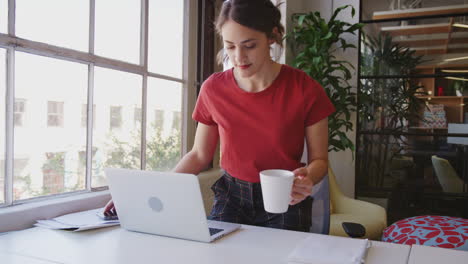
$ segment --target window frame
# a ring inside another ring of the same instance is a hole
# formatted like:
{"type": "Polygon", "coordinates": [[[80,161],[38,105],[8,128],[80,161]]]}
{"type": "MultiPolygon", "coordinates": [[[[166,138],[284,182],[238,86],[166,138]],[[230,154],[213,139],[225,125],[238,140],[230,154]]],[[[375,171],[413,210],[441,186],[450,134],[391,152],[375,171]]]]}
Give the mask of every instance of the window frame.
{"type": "Polygon", "coordinates": [[[8,34],[0,33],[0,48],[5,48],[7,52],[6,67],[7,71],[6,76],[7,81],[6,90],[6,129],[5,141],[5,186],[4,203],[0,203],[0,208],[37,201],[41,201],[58,197],[62,197],[89,192],[107,190],[108,187],[91,188],[91,182],[92,140],[94,124],[93,94],[94,90],[94,67],[96,66],[141,75],[142,79],[141,87],[142,91],[141,142],[141,169],[146,168],[146,119],[147,79],[151,77],[181,83],[183,88],[182,93],[182,117],[181,154],[185,154],[193,142],[187,138],[193,138],[195,131],[195,122],[187,119],[187,110],[193,108],[196,100],[196,91],[195,80],[196,68],[195,64],[196,58],[196,32],[197,28],[196,17],[198,5],[191,0],[184,0],[183,33],[183,73],[182,78],[176,78],[148,71],[148,34],[149,0],[141,0],[140,45],[140,58],[139,63],[135,64],[94,55],[95,0],[89,0],[89,39],[88,52],[85,52],[38,42],[33,40],[18,38],[15,34],[15,23],[16,17],[15,12],[16,0],[8,0],[8,34]],[[14,151],[13,147],[14,137],[14,106],[15,96],[14,92],[15,56],[16,51],[84,64],[88,66],[87,123],[86,158],[86,184],[85,189],[73,192],[69,192],[20,200],[13,200],[13,171],[14,151]]]}

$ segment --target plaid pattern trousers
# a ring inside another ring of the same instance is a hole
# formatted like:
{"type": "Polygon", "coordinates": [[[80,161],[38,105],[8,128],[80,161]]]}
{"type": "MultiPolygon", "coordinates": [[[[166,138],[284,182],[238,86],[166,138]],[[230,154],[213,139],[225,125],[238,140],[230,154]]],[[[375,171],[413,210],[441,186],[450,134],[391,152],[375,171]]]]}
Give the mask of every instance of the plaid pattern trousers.
{"type": "Polygon", "coordinates": [[[300,203],[293,206],[290,205],[287,212],[281,214],[267,213],[264,208],[260,183],[253,183],[237,179],[225,172],[211,187],[215,195],[213,207],[208,218],[212,220],[236,223],[299,231],[309,232],[311,224],[311,213],[312,199],[310,196],[300,203]]]}

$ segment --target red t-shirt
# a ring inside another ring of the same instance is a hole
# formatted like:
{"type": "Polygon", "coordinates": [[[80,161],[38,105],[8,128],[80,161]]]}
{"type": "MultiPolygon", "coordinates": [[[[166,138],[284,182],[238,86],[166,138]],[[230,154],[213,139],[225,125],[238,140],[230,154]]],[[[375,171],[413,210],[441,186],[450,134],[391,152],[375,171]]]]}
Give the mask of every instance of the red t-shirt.
{"type": "Polygon", "coordinates": [[[268,169],[280,169],[293,170],[302,166],[300,161],[303,151],[305,135],[305,128],[321,120],[334,112],[334,107],[321,86],[302,71],[283,64],[280,73],[270,86],[264,90],[256,93],[247,92],[238,87],[233,75],[233,69],[213,74],[203,83],[192,118],[197,121],[210,126],[217,126],[220,137],[222,158],[221,159],[221,167],[234,177],[248,182],[259,182],[259,172],[268,169]]]}

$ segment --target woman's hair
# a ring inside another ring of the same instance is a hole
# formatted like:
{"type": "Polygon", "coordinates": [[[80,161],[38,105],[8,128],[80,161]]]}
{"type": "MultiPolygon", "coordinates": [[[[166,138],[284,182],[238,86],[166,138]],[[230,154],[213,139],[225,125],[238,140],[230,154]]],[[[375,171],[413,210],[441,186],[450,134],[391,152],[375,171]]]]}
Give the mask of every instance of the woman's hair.
{"type": "Polygon", "coordinates": [[[282,41],[284,33],[284,27],[281,23],[281,14],[277,6],[276,6],[269,0],[226,0],[223,4],[215,23],[216,30],[219,35],[221,35],[221,28],[228,20],[232,20],[239,24],[266,34],[269,39],[274,39],[277,44],[282,47],[282,41]],[[277,33],[273,32],[274,28],[277,28],[277,33]]]}

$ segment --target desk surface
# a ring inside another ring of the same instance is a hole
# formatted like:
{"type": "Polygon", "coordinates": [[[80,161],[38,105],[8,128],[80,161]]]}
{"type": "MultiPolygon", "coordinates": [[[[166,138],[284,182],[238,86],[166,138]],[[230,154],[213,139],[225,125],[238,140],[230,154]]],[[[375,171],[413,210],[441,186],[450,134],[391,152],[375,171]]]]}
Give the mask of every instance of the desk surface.
{"type": "MultiPolygon", "coordinates": [[[[65,263],[69,264],[80,263],[97,263],[102,264],[113,263],[201,263],[205,264],[214,263],[287,263],[287,257],[299,242],[311,235],[319,239],[323,235],[243,225],[241,229],[212,243],[197,242],[145,234],[127,231],[119,227],[112,227],[80,232],[73,232],[33,228],[0,236],[0,263],[4,263],[3,258],[32,258],[38,261],[30,263],[65,263]]],[[[409,246],[372,241],[372,246],[369,250],[366,263],[392,264],[407,263],[410,250],[409,246]]],[[[330,253],[335,250],[331,248],[330,253]]]]}
{"type": "Polygon", "coordinates": [[[426,246],[416,245],[411,246],[411,252],[410,257],[408,263],[411,264],[417,264],[421,263],[428,264],[438,264],[442,263],[459,264],[464,264],[468,263],[468,252],[466,251],[457,250],[440,248],[426,246]]]}

